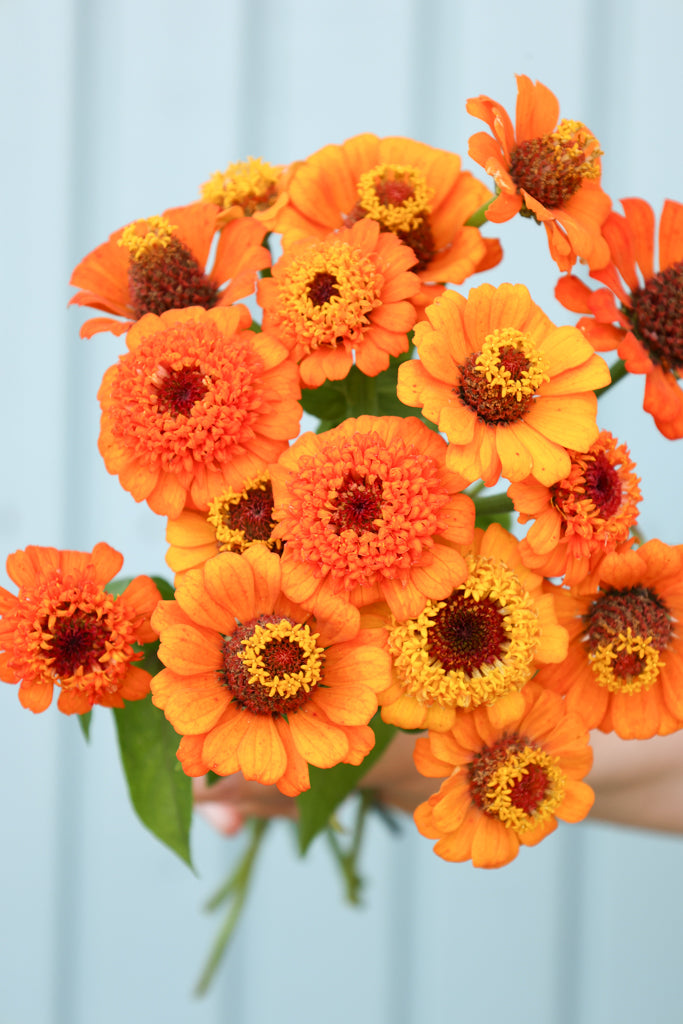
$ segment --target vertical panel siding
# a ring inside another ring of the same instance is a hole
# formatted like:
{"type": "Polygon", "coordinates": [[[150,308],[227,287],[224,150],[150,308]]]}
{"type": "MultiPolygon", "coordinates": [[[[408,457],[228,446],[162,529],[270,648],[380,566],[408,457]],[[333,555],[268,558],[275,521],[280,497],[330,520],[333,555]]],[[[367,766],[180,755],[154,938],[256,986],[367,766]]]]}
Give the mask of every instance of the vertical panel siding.
{"type": "MultiPolygon", "coordinates": [[[[333,0],[207,0],[193,4],[147,0],[42,0],[32,6],[7,0],[0,9],[4,129],[10,159],[2,160],[3,375],[0,534],[3,553],[34,543],[88,547],[105,538],[126,554],[126,572],[164,571],[163,531],[156,516],[132,502],[102,465],[96,450],[98,380],[122,349],[121,338],[77,339],[80,314],[64,310],[72,264],[122,223],[190,200],[211,171],[250,154],[285,163],[364,130],[409,135],[463,154],[478,123],[464,113],[465,98],[484,92],[513,105],[515,71],[539,78],[559,94],[563,114],[585,120],[603,142],[605,185],[613,196],[645,194],[657,207],[665,195],[680,199],[679,56],[682,15],[679,3],[581,3],[554,13],[542,3],[493,0],[484,7],[445,0],[333,0]]],[[[478,1018],[544,1024],[675,1017],[675,946],[661,920],[664,906],[678,936],[683,910],[676,884],[682,842],[590,825],[564,830],[502,871],[490,873],[440,862],[408,821],[399,841],[374,822],[366,846],[367,906],[359,913],[341,905],[339,887],[322,842],[300,863],[287,824],[278,824],[269,839],[237,946],[208,1001],[195,1004],[188,993],[215,926],[197,908],[240,848],[240,840],[220,841],[200,821],[195,830],[199,882],[138,826],[127,803],[108,715],[96,714],[90,750],[80,742],[76,722],[22,711],[12,687],[2,687],[1,783],[5,834],[0,891],[2,985],[0,1024],[113,1024],[120,1021],[211,1022],[412,1022],[478,1018]]],[[[642,384],[628,380],[605,403],[604,423],[630,444],[643,478],[645,533],[680,542],[680,528],[671,512],[681,501],[680,449],[666,446],[641,410],[642,384]]],[[[522,221],[501,229],[508,260],[489,279],[524,280],[542,307],[570,322],[550,300],[557,274],[533,225],[522,221]]]]}

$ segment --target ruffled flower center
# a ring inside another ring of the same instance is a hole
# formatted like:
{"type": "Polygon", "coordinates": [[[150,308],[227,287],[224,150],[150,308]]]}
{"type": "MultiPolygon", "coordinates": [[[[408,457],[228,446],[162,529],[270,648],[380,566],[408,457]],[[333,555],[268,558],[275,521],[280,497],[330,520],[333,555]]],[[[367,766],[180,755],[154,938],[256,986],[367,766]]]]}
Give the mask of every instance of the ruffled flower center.
{"type": "Polygon", "coordinates": [[[118,244],[129,251],[129,283],[130,303],[137,319],[150,312],[159,315],[168,310],[197,306],[212,308],[218,300],[218,290],[206,275],[189,249],[174,233],[174,228],[166,218],[159,216],[137,221],[125,228],[118,244]]]}
{"type": "MultiPolygon", "coordinates": [[[[599,158],[602,154],[596,139],[579,121],[563,120],[552,133],[521,142],[511,153],[509,174],[515,184],[548,209],[560,208],[578,191],[584,180],[594,180],[600,177],[599,158]]],[[[524,208],[523,213],[532,217],[532,212],[524,208]]]]}
{"type": "Polygon", "coordinates": [[[467,556],[469,576],[445,601],[430,601],[418,617],[403,623],[393,623],[389,636],[389,647],[394,659],[394,671],[404,691],[426,706],[436,703],[447,708],[471,708],[491,703],[504,694],[520,689],[531,677],[533,660],[540,634],[538,612],[531,597],[513,571],[500,561],[484,556],[467,556]]]}
{"type": "Polygon", "coordinates": [[[642,342],[652,360],[667,372],[683,374],[683,260],[661,271],[648,280],[644,286],[631,294],[631,307],[623,309],[638,339],[642,342]]]}
{"type": "Polygon", "coordinates": [[[272,206],[278,195],[278,182],[282,169],[258,158],[249,157],[246,161],[231,163],[224,172],[215,172],[209,180],[201,186],[201,195],[204,200],[226,209],[236,206],[241,207],[245,215],[250,216],[257,212],[264,211],[272,206]]]}
{"type": "Polygon", "coordinates": [[[555,812],[564,796],[565,778],[557,759],[523,736],[502,737],[498,742],[479,751],[468,766],[470,790],[474,804],[487,815],[497,818],[502,824],[518,833],[524,833],[546,822],[555,812]]]}
{"type": "Polygon", "coordinates": [[[430,205],[433,194],[424,177],[416,168],[409,166],[380,164],[361,175],[357,185],[358,199],[354,207],[344,218],[344,222],[349,226],[366,216],[378,222],[382,231],[392,231],[407,245],[412,248],[417,260],[416,270],[424,270],[435,254],[435,246],[430,223],[430,205]]]}
{"type": "Polygon", "coordinates": [[[660,655],[667,648],[673,633],[672,617],[664,601],[650,588],[638,586],[621,590],[611,589],[600,595],[591,605],[585,617],[586,629],[584,641],[588,649],[588,658],[598,683],[612,692],[633,693],[648,689],[656,683],[664,662],[660,655]]]}
{"type": "Polygon", "coordinates": [[[174,369],[161,365],[158,369],[156,375],[157,407],[161,413],[169,413],[174,418],[180,415],[189,416],[195,404],[205,397],[208,391],[210,384],[199,366],[190,364],[178,367],[174,369]]]}
{"type": "Polygon", "coordinates": [[[543,382],[549,380],[546,370],[546,364],[529,335],[512,328],[496,329],[485,337],[482,349],[476,353],[471,353],[460,367],[459,395],[464,404],[473,410],[479,418],[488,425],[501,425],[515,422],[523,418],[533,402],[535,394],[543,382]]]}
{"type": "Polygon", "coordinates": [[[211,502],[207,516],[207,520],[215,529],[217,543],[220,551],[235,551],[240,553],[257,543],[266,543],[271,548],[281,548],[281,543],[270,539],[274,523],[272,516],[273,506],[272,486],[268,474],[245,483],[244,489],[239,493],[229,489],[211,502]]]}
{"type": "Polygon", "coordinates": [[[241,707],[254,714],[283,716],[295,711],[307,703],[313,690],[322,682],[324,671],[325,651],[318,643],[318,634],[312,632],[309,626],[285,617],[262,615],[257,619],[237,627],[235,631],[223,640],[223,667],[220,671],[224,684],[241,707]]]}

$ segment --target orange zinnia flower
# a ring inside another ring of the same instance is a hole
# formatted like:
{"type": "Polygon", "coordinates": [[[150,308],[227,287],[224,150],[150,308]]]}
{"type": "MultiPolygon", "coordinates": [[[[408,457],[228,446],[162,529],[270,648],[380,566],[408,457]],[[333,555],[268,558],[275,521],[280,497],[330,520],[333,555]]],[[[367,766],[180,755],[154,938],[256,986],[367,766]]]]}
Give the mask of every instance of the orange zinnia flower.
{"type": "Polygon", "coordinates": [[[474,867],[497,868],[516,858],[520,844],[533,847],[557,828],[557,819],[575,823],[585,818],[595,799],[592,789],[582,780],[593,764],[588,732],[580,716],[568,713],[560,696],[531,683],[523,689],[524,709],[503,728],[495,728],[483,708],[459,716],[451,733],[432,733],[416,742],[415,763],[422,775],[436,778],[447,776],[440,789],[416,809],[414,815],[419,832],[429,838],[438,840],[433,851],[446,860],[458,862],[472,860],[474,867]]]}
{"type": "Polygon", "coordinates": [[[655,218],[651,207],[643,199],[622,199],[624,214],[611,213],[602,229],[611,249],[613,263],[604,270],[592,272],[591,276],[608,286],[593,292],[575,277],[564,278],[558,284],[555,295],[568,309],[590,315],[581,319],[578,325],[597,351],[617,350],[629,373],[646,374],[643,409],[652,415],[659,431],[669,439],[683,438],[683,390],[679,383],[683,373],[683,204],[668,200],[664,204],[659,227],[659,271],[654,271],[655,218]]]}
{"type": "Polygon", "coordinates": [[[525,707],[519,690],[532,678],[539,664],[563,661],[567,652],[567,632],[557,623],[551,594],[543,591],[543,579],[522,566],[516,538],[495,523],[484,532],[477,529],[471,550],[465,552],[469,576],[443,601],[429,601],[420,615],[403,622],[392,618],[386,629],[388,649],[392,655],[392,686],[378,695],[384,720],[405,729],[430,729],[446,732],[453,727],[459,712],[485,706],[496,725],[502,725],[525,707]]]}
{"type": "Polygon", "coordinates": [[[267,334],[243,329],[251,322],[246,308],[234,307],[208,310],[192,308],[168,311],[159,317],[149,314],[135,324],[127,335],[128,352],[106,372],[98,395],[103,409],[99,445],[109,473],[118,474],[122,485],[137,501],[146,500],[154,512],[175,518],[191,500],[198,507],[207,507],[212,496],[229,487],[241,490],[245,478],[259,474],[270,461],[274,461],[298,431],[301,412],[297,369],[283,346],[267,334]]]}
{"type": "Polygon", "coordinates": [[[342,225],[349,226],[365,216],[378,221],[382,230],[393,232],[414,251],[417,262],[414,269],[423,282],[423,304],[427,304],[442,290],[428,287],[435,282],[460,283],[473,273],[497,265],[503,253],[497,240],[483,240],[477,228],[464,226],[466,221],[492,196],[489,190],[468,173],[461,171],[461,161],[457,155],[405,138],[395,137],[381,139],[370,133],[349,138],[343,145],[327,145],[297,167],[288,186],[288,204],[277,219],[277,230],[321,238],[342,225]]]}
{"type": "Polygon", "coordinates": [[[611,382],[607,364],[595,354],[578,329],[567,327],[556,328],[533,301],[524,285],[504,284],[497,289],[487,284],[471,290],[467,300],[453,291],[446,292],[427,311],[428,320],[416,325],[415,341],[420,359],[408,361],[399,367],[397,395],[408,406],[421,406],[425,417],[438,425],[450,441],[446,464],[470,482],[481,477],[486,486],[493,486],[501,475],[512,481],[523,480],[530,474],[548,486],[570,474],[570,458],[566,448],[587,452],[597,436],[595,390],[611,382]]]}
{"type": "Polygon", "coordinates": [[[683,725],[683,647],[676,625],[683,620],[683,544],[671,548],[658,540],[651,540],[636,550],[621,549],[605,557],[598,567],[600,592],[584,596],[560,590],[556,602],[559,621],[568,629],[570,640],[568,656],[562,665],[545,667],[539,672],[538,681],[560,693],[566,693],[568,706],[582,715],[588,727],[615,732],[624,739],[644,739],[673,732],[683,725]]]}
{"type": "Polygon", "coordinates": [[[559,105],[553,93],[542,84],[521,75],[517,77],[518,89],[515,128],[504,108],[484,95],[467,101],[467,112],[487,123],[493,134],[478,133],[470,138],[469,155],[495,178],[498,195],[486,212],[487,219],[498,223],[508,220],[518,213],[533,217],[545,227],[551,254],[561,270],[569,270],[579,256],[593,268],[604,267],[609,261],[609,250],[601,234],[601,227],[610,210],[611,202],[600,186],[600,150],[596,139],[580,122],[563,120],[558,125],[559,105]]]}
{"type": "Polygon", "coordinates": [[[415,418],[360,416],[318,436],[308,432],[280,457],[278,464],[271,468],[277,525],[272,535],[286,542],[283,554],[283,588],[291,599],[322,611],[342,601],[350,622],[359,623],[357,606],[384,599],[397,616],[418,615],[429,598],[445,599],[467,574],[465,561],[452,545],[471,541],[474,522],[474,503],[460,492],[462,480],[445,468],[445,441],[415,418]]]}
{"type": "Polygon", "coordinates": [[[272,329],[289,349],[300,366],[302,382],[307,387],[319,387],[326,379],[339,380],[345,378],[354,362],[367,376],[375,376],[389,367],[389,358],[408,351],[408,334],[415,322],[417,313],[410,300],[420,291],[420,280],[408,270],[415,263],[413,251],[391,233],[380,233],[380,225],[365,218],[348,229],[342,228],[320,241],[309,239],[295,243],[273,267],[273,276],[258,282],[258,301],[264,309],[263,329],[272,329]]]}
{"type": "Polygon", "coordinates": [[[271,549],[281,549],[281,543],[270,538],[275,523],[272,517],[273,503],[272,486],[269,473],[265,472],[258,477],[247,481],[240,491],[229,488],[213,499],[205,511],[186,509],[176,518],[168,521],[166,539],[171,546],[166,556],[167,564],[177,573],[196,567],[222,551],[242,552],[254,544],[263,543],[271,549]]]}
{"type": "Polygon", "coordinates": [[[86,321],[79,332],[83,338],[105,330],[119,335],[127,331],[131,324],[147,313],[161,314],[168,310],[199,306],[207,309],[228,305],[252,293],[257,272],[270,265],[270,254],[261,244],[267,228],[249,217],[227,225],[219,235],[212,269],[208,271],[207,264],[217,229],[218,207],[199,202],[188,206],[166,210],[163,215],[137,221],[113,233],[108,240],[83,259],[73,272],[70,283],[81,289],[70,303],[102,310],[124,320],[99,317],[86,321]]]}
{"type": "Polygon", "coordinates": [[[587,453],[570,452],[571,470],[567,477],[549,488],[533,478],[511,485],[507,492],[519,513],[519,523],[535,520],[520,548],[525,564],[549,577],[563,576],[566,584],[574,586],[594,574],[601,559],[626,541],[638,517],[637,505],[641,498],[639,479],[634,472],[635,466],[625,445],[618,445],[612,434],[604,429],[587,453]]]}
{"type": "Polygon", "coordinates": [[[117,598],[106,592],[105,587],[121,568],[124,558],[106,543],[98,543],[90,554],[32,546],[8,556],[7,573],[19,588],[17,597],[0,587],[0,680],[19,684],[20,703],[34,712],[43,712],[52,702],[54,685],[60,687],[58,709],[67,714],[89,712],[95,703],[108,707],[124,707],[124,700],[139,700],[149,692],[150,673],[132,663],[143,656],[133,646],[154,641],[157,635],[150,625],[150,617],[161,595],[147,576],[136,577],[117,598]]]}
{"type": "Polygon", "coordinates": [[[208,181],[201,186],[202,199],[219,207],[218,224],[222,226],[237,218],[252,217],[268,228],[272,227],[276,217],[288,199],[284,190],[293,169],[273,165],[259,158],[248,157],[246,161],[231,163],[224,172],[215,172],[208,181]]]}
{"type": "Polygon", "coordinates": [[[341,763],[360,764],[374,744],[374,734],[368,724],[377,708],[376,691],[387,684],[388,655],[333,618],[315,617],[282,595],[281,560],[259,544],[240,555],[224,552],[182,576],[173,602],[160,602],[153,619],[161,639],[159,655],[166,668],[152,680],[153,701],[183,737],[177,754],[187,775],[198,776],[210,770],[225,776],[241,771],[245,778],[276,785],[285,795],[294,796],[310,787],[308,765],[326,768],[341,763]]]}

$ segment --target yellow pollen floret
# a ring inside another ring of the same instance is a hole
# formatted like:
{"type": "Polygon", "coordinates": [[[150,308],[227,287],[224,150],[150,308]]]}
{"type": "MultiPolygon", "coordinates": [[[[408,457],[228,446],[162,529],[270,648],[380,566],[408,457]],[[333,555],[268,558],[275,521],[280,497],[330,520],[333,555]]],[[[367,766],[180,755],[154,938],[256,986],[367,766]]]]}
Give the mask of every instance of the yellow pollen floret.
{"type": "Polygon", "coordinates": [[[599,157],[603,154],[596,139],[581,122],[563,119],[549,138],[557,143],[558,156],[565,162],[568,155],[575,163],[575,170],[583,177],[589,179],[597,179],[600,175],[599,157]]]}
{"type": "Polygon", "coordinates": [[[485,812],[495,816],[508,828],[520,833],[531,830],[549,819],[558,807],[564,795],[565,785],[565,777],[559,765],[558,759],[539,749],[526,746],[519,752],[511,752],[502,764],[493,771],[488,779],[485,798],[485,812]],[[547,779],[547,787],[546,792],[538,807],[530,814],[512,802],[511,795],[516,782],[520,781],[527,774],[530,766],[537,766],[543,771],[547,779]]]}
{"type": "Polygon", "coordinates": [[[231,551],[241,553],[256,544],[265,543],[271,548],[278,546],[277,542],[263,541],[256,538],[249,538],[243,530],[230,527],[227,521],[230,509],[249,499],[250,493],[256,490],[265,491],[270,480],[269,474],[265,474],[246,482],[242,491],[238,492],[229,488],[211,501],[207,515],[207,522],[215,529],[216,539],[220,551],[231,551]]]}
{"type": "Polygon", "coordinates": [[[393,620],[388,641],[394,660],[394,671],[405,693],[414,697],[420,704],[465,709],[492,703],[501,696],[520,689],[533,675],[533,661],[541,633],[537,609],[532,598],[514,572],[501,562],[484,556],[467,556],[469,576],[456,590],[477,602],[488,599],[498,604],[505,636],[499,655],[491,664],[484,663],[470,675],[463,669],[447,670],[429,650],[429,636],[436,617],[447,602],[430,601],[418,617],[400,624],[393,620]]]}
{"type": "Polygon", "coordinates": [[[487,383],[493,387],[500,388],[500,397],[504,398],[509,394],[514,396],[518,402],[535,394],[542,383],[549,380],[545,362],[528,335],[513,328],[496,329],[485,337],[484,343],[475,363],[475,369],[486,377],[487,383]],[[505,364],[504,360],[509,357],[510,349],[527,364],[514,374],[505,364]]]}
{"type": "Polygon", "coordinates": [[[224,172],[215,172],[208,181],[201,186],[201,195],[204,200],[215,204],[225,209],[235,206],[240,206],[249,214],[272,204],[277,194],[277,183],[282,171],[281,166],[274,166],[259,158],[248,157],[246,161],[231,163],[224,172]]]}
{"type": "Polygon", "coordinates": [[[241,641],[241,650],[235,652],[249,673],[251,685],[260,685],[267,691],[270,698],[276,695],[282,698],[294,697],[302,688],[307,693],[316,687],[322,678],[323,674],[324,650],[316,643],[320,634],[312,633],[308,625],[283,619],[276,623],[256,624],[252,634],[241,641]],[[263,653],[269,644],[281,640],[293,642],[302,650],[303,660],[301,668],[295,672],[272,676],[264,664],[263,653]]]}
{"type": "Polygon", "coordinates": [[[173,236],[174,227],[164,216],[153,216],[147,219],[139,220],[127,226],[117,244],[127,248],[132,259],[138,260],[151,252],[168,246],[173,236]]]}
{"type": "Polygon", "coordinates": [[[381,164],[364,173],[359,179],[358,190],[359,203],[366,215],[380,223],[386,230],[408,232],[416,229],[430,212],[430,202],[434,191],[428,187],[425,179],[421,173],[411,166],[381,164]],[[378,186],[392,182],[403,183],[409,187],[410,193],[398,204],[383,202],[377,192],[378,186]]]}
{"type": "Polygon", "coordinates": [[[657,648],[653,645],[651,635],[645,638],[634,634],[629,625],[625,632],[621,632],[609,643],[598,646],[594,651],[589,653],[588,658],[599,685],[605,687],[611,692],[619,692],[629,694],[650,689],[657,681],[664,663],[657,648]],[[638,672],[634,674],[617,674],[614,670],[616,660],[621,653],[638,658],[638,672]]]}

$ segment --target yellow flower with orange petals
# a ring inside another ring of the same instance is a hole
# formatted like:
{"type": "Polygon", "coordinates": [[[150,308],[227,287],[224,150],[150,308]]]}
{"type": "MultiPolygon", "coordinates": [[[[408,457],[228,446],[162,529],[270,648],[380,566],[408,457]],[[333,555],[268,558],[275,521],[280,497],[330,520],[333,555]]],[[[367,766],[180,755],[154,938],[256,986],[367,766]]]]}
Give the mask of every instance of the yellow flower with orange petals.
{"type": "Polygon", "coordinates": [[[570,639],[568,657],[561,666],[545,666],[539,673],[539,682],[566,696],[568,707],[581,714],[589,728],[615,732],[624,739],[644,739],[673,732],[683,726],[683,648],[678,626],[683,619],[683,545],[670,547],[658,540],[651,540],[636,550],[623,549],[606,556],[598,567],[600,590],[586,596],[563,590],[558,593],[556,604],[559,621],[568,629],[570,639]]]}
{"type": "Polygon", "coordinates": [[[258,300],[264,310],[263,328],[274,332],[290,350],[300,369],[303,384],[307,387],[319,387],[326,379],[339,380],[345,378],[354,362],[365,375],[375,376],[389,367],[389,358],[408,351],[407,334],[414,325],[418,313],[410,301],[420,289],[419,278],[408,270],[414,265],[414,253],[392,234],[381,233],[377,222],[365,219],[349,229],[342,228],[320,241],[309,239],[295,243],[273,267],[272,277],[259,280],[258,300]]]}
{"type": "Polygon", "coordinates": [[[285,795],[294,796],[310,787],[308,765],[326,768],[342,763],[359,765],[375,743],[369,723],[377,708],[376,691],[386,685],[389,670],[387,654],[335,618],[315,617],[283,595],[281,585],[281,559],[260,544],[240,555],[225,552],[183,575],[176,589],[175,601],[159,603],[153,621],[160,634],[159,657],[166,667],[152,681],[153,701],[182,736],[178,756],[187,775],[200,776],[210,770],[225,776],[241,771],[245,778],[277,786],[285,795]]]}
{"type": "Polygon", "coordinates": [[[221,212],[218,217],[218,223],[221,227],[234,219],[244,217],[253,217],[269,228],[274,222],[275,218],[286,202],[287,196],[284,190],[292,169],[273,165],[259,158],[248,157],[246,161],[230,163],[224,172],[216,172],[201,187],[202,200],[220,207],[221,212]]]}
{"type": "Polygon", "coordinates": [[[570,270],[578,257],[597,269],[609,263],[609,250],[601,234],[601,228],[611,208],[611,200],[600,186],[600,151],[597,139],[578,121],[559,120],[559,104],[553,93],[539,82],[533,83],[527,76],[519,75],[515,127],[502,106],[484,95],[467,101],[467,112],[487,123],[494,136],[479,132],[470,138],[469,155],[495,179],[498,195],[486,212],[486,219],[498,223],[508,220],[519,213],[534,218],[545,227],[552,257],[562,271],[570,270]]]}
{"type": "Polygon", "coordinates": [[[399,367],[397,395],[405,405],[421,407],[426,418],[437,424],[449,441],[447,465],[471,482],[481,477],[486,486],[493,486],[501,475],[514,482],[531,475],[548,486],[569,475],[571,463],[567,448],[586,452],[597,437],[596,412],[598,403],[592,390],[610,384],[609,367],[594,352],[578,329],[554,326],[521,285],[504,284],[497,288],[487,284],[471,290],[467,299],[449,290],[427,309],[427,320],[417,324],[414,337],[420,359],[408,361],[399,367]]]}
{"type": "Polygon", "coordinates": [[[460,493],[462,480],[446,469],[444,440],[415,418],[360,416],[318,436],[307,432],[271,468],[277,525],[272,535],[285,542],[283,556],[283,589],[291,599],[322,612],[341,603],[350,622],[359,623],[358,607],[380,599],[386,601],[396,616],[418,615],[429,598],[445,599],[467,574],[466,562],[453,545],[471,541],[475,509],[470,498],[460,493]]]}
{"type": "Polygon", "coordinates": [[[573,586],[595,575],[599,563],[604,556],[626,542],[638,516],[638,503],[641,498],[638,479],[627,446],[619,445],[611,433],[603,430],[587,453],[570,452],[571,470],[566,478],[549,487],[532,478],[511,485],[507,492],[520,514],[519,523],[534,521],[519,549],[526,565],[548,577],[564,576],[564,583],[573,586]]]}
{"type": "Polygon", "coordinates": [[[148,576],[136,577],[117,598],[106,591],[105,586],[120,571],[124,558],[107,544],[99,542],[90,554],[32,545],[9,556],[6,571],[19,588],[17,596],[0,587],[0,680],[19,685],[20,704],[36,713],[44,711],[52,701],[54,685],[60,688],[58,710],[67,714],[89,712],[94,704],[122,708],[125,700],[139,700],[149,692],[150,674],[133,663],[143,656],[133,645],[152,642],[158,636],[150,626],[150,617],[161,595],[148,576]]]}
{"type": "Polygon", "coordinates": [[[655,218],[652,209],[643,199],[622,199],[624,217],[612,212],[602,229],[611,251],[612,262],[606,269],[590,274],[608,287],[593,292],[575,277],[564,278],[557,284],[556,297],[570,310],[587,314],[577,323],[597,351],[617,350],[629,373],[645,374],[644,410],[651,414],[659,431],[670,440],[683,437],[683,248],[683,204],[668,200],[664,203],[659,226],[659,271],[654,270],[655,218]]]}
{"type": "Polygon", "coordinates": [[[585,818],[594,801],[593,790],[582,780],[591,768],[593,758],[587,730],[580,716],[568,712],[561,697],[531,682],[522,691],[524,707],[505,727],[495,728],[483,708],[458,717],[450,733],[432,733],[417,740],[414,757],[419,773],[434,778],[448,776],[437,791],[413,812],[419,833],[436,841],[434,852],[447,861],[461,862],[471,860],[475,867],[492,868],[504,866],[517,856],[520,845],[534,846],[557,828],[557,819],[575,823],[585,818]]]}
{"type": "Polygon", "coordinates": [[[414,269],[423,283],[421,304],[426,305],[444,289],[434,287],[435,283],[460,283],[473,273],[497,265],[502,255],[498,240],[483,240],[477,228],[465,226],[465,222],[492,196],[489,190],[468,173],[461,171],[461,161],[457,155],[406,138],[392,137],[381,139],[371,134],[361,134],[340,145],[327,145],[296,167],[288,187],[288,203],[277,220],[277,229],[286,234],[286,241],[294,235],[323,237],[343,225],[350,226],[365,216],[376,220],[384,231],[392,231],[413,250],[417,261],[414,269]]]}
{"type": "Polygon", "coordinates": [[[485,706],[493,722],[501,726],[524,707],[520,692],[540,664],[561,662],[567,654],[567,631],[557,624],[552,595],[543,591],[544,579],[523,567],[515,538],[496,523],[485,532],[476,529],[474,543],[465,554],[469,576],[443,601],[430,600],[419,616],[403,621],[391,618],[386,630],[388,648],[392,656],[392,685],[378,696],[384,720],[404,729],[427,729],[445,732],[452,728],[459,712],[485,706]]]}
{"type": "Polygon", "coordinates": [[[119,335],[127,331],[133,323],[149,312],[159,315],[168,310],[197,306],[208,309],[230,305],[254,292],[257,272],[271,265],[268,250],[261,245],[267,228],[253,219],[245,218],[224,228],[219,235],[211,270],[207,266],[218,227],[219,207],[201,202],[168,210],[162,215],[139,220],[113,233],[107,242],[98,247],[81,261],[73,272],[70,283],[80,289],[70,303],[102,310],[124,320],[100,317],[87,320],[80,330],[83,338],[105,330],[119,335]]]}
{"type": "Polygon", "coordinates": [[[270,549],[281,549],[281,543],[270,538],[275,523],[272,517],[273,503],[272,486],[269,473],[265,472],[259,476],[245,482],[241,490],[228,488],[212,500],[205,511],[184,509],[178,517],[167,522],[166,538],[170,546],[166,556],[167,564],[177,573],[196,567],[222,551],[242,552],[256,543],[264,544],[270,549]]]}
{"type": "Polygon", "coordinates": [[[297,368],[282,345],[267,334],[246,330],[251,318],[243,306],[209,310],[193,307],[144,317],[131,328],[126,339],[129,350],[106,372],[98,395],[103,410],[99,446],[109,473],[118,474],[121,484],[137,501],[146,500],[153,511],[174,519],[190,501],[198,508],[206,507],[213,496],[226,488],[241,489],[245,478],[260,474],[298,432],[301,413],[297,368]]]}

